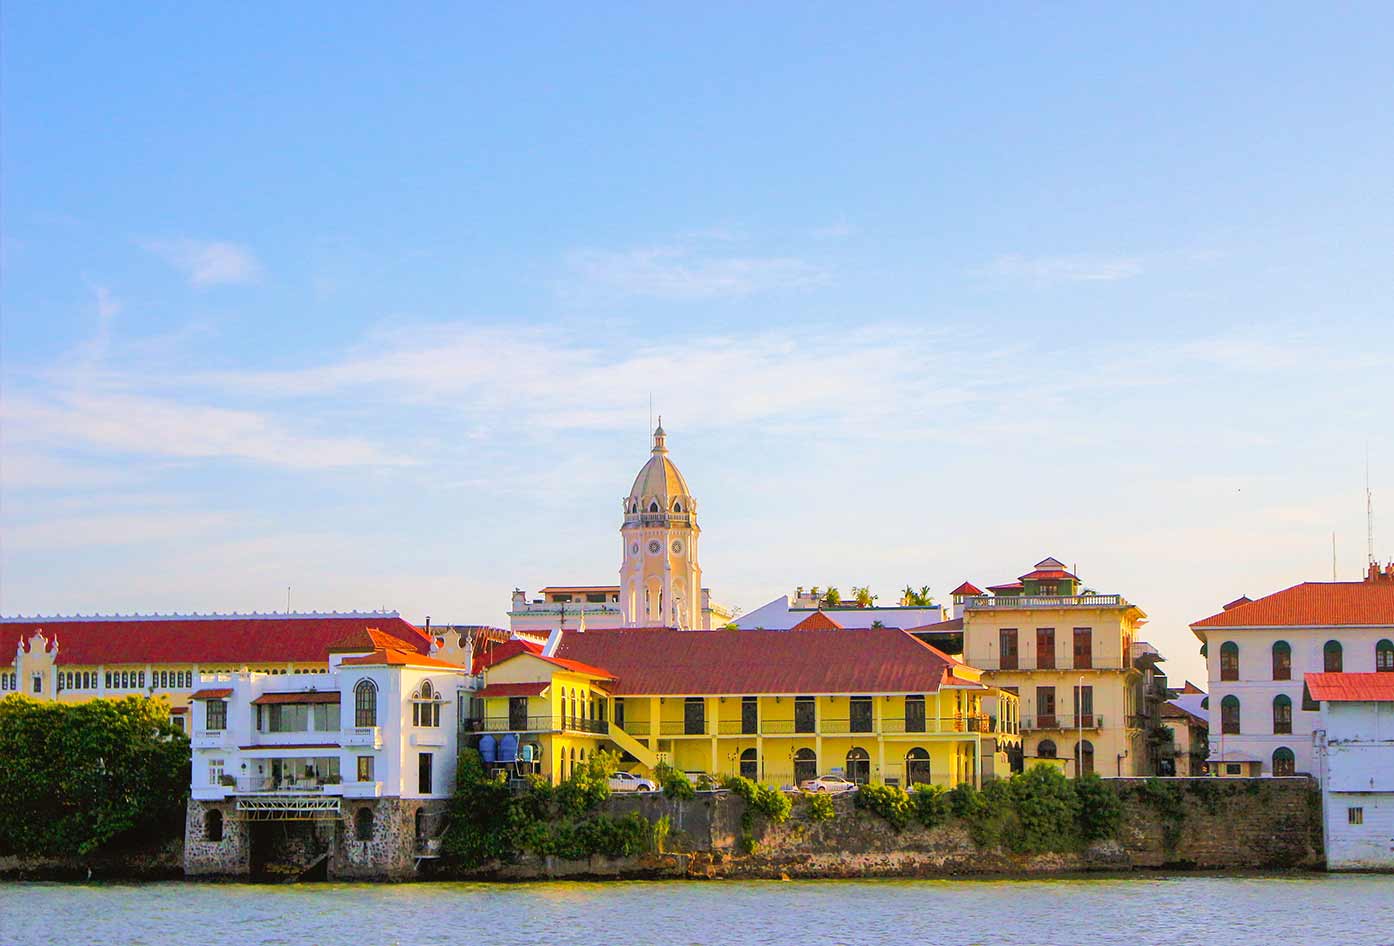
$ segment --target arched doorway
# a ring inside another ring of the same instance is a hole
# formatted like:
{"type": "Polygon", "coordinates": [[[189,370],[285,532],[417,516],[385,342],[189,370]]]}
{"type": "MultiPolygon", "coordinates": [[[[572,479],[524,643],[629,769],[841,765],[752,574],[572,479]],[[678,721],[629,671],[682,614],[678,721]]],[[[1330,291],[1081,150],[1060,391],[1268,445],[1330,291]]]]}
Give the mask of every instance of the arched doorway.
{"type": "Polygon", "coordinates": [[[1094,748],[1090,740],[1082,740],[1077,745],[1075,751],[1075,757],[1076,775],[1088,774],[1094,772],[1094,748]]]}
{"type": "Polygon", "coordinates": [[[913,747],[907,753],[905,759],[905,784],[907,788],[911,787],[917,784],[931,784],[931,764],[929,752],[921,747],[913,747]]]}
{"type": "Polygon", "coordinates": [[[1057,747],[1054,741],[1049,739],[1045,739],[1038,744],[1036,754],[1037,758],[1046,759],[1054,759],[1058,757],[1058,752],[1057,747]]]}
{"type": "Polygon", "coordinates": [[[798,787],[802,782],[816,778],[818,774],[817,756],[813,749],[807,748],[801,748],[796,751],[793,758],[794,766],[794,783],[798,787]]]}
{"type": "Polygon", "coordinates": [[[743,777],[755,781],[759,781],[758,766],[758,758],[756,749],[752,747],[742,751],[739,760],[739,774],[743,777]]]}
{"type": "Polygon", "coordinates": [[[847,754],[845,762],[846,778],[858,784],[867,784],[870,780],[870,759],[869,754],[864,748],[854,747],[847,754]]]}
{"type": "Polygon", "coordinates": [[[207,812],[205,816],[204,832],[206,841],[219,842],[223,840],[223,813],[219,810],[215,809],[207,812]]]}

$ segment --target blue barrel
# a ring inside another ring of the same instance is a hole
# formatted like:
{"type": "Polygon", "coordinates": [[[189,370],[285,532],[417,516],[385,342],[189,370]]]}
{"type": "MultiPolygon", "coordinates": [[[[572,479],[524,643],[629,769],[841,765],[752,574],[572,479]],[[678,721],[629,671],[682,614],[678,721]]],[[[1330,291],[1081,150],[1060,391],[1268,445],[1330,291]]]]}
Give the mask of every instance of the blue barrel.
{"type": "Polygon", "coordinates": [[[494,736],[487,734],[481,737],[479,744],[479,751],[483,762],[487,764],[495,763],[496,759],[496,741],[494,736]]]}
{"type": "Polygon", "coordinates": [[[535,750],[532,743],[522,744],[521,751],[521,761],[530,764],[535,761],[535,750]]]}
{"type": "Polygon", "coordinates": [[[514,763],[517,759],[519,737],[512,733],[506,733],[498,740],[497,755],[497,762],[502,763],[514,763]]]}

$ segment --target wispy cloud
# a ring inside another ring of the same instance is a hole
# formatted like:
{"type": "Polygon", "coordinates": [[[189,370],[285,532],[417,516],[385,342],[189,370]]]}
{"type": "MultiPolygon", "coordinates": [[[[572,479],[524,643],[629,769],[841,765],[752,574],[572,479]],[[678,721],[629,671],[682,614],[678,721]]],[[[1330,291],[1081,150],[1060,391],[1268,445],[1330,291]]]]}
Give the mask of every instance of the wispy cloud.
{"type": "Polygon", "coordinates": [[[142,245],[185,274],[190,284],[198,289],[219,285],[244,284],[254,281],[260,275],[261,267],[251,250],[240,244],[222,241],[203,241],[188,239],[144,241],[142,245]]]}
{"type": "Polygon", "coordinates": [[[567,294],[647,297],[675,301],[705,300],[722,297],[737,297],[772,291],[804,289],[826,282],[829,276],[820,268],[800,258],[781,256],[718,256],[680,247],[660,246],[617,251],[592,249],[574,251],[566,257],[570,278],[563,291],[567,294]]]}
{"type": "Polygon", "coordinates": [[[1000,256],[988,264],[973,271],[973,275],[996,277],[1045,283],[1078,282],[1108,282],[1130,279],[1141,275],[1144,271],[1142,259],[1135,257],[1059,256],[1032,257],[1010,254],[1000,256]]]}

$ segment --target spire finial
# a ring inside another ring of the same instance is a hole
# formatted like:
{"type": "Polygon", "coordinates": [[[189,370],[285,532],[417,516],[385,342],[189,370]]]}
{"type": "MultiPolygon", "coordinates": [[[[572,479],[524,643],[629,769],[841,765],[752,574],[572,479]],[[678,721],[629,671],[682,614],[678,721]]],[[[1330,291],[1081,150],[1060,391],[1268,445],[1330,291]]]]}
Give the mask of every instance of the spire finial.
{"type": "Polygon", "coordinates": [[[653,433],[654,444],[653,449],[653,453],[666,453],[666,434],[662,426],[662,422],[661,415],[659,415],[658,424],[653,433]]]}

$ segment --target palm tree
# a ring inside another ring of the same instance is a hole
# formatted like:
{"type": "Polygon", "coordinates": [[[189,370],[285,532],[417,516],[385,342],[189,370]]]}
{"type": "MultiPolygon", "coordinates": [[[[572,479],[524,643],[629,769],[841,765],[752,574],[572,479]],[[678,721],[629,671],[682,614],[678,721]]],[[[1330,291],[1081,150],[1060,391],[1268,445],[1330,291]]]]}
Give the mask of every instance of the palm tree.
{"type": "Polygon", "coordinates": [[[878,619],[871,624],[871,628],[876,629],[881,629],[885,627],[884,622],[878,619]]]}
{"type": "Polygon", "coordinates": [[[922,606],[927,607],[933,605],[932,595],[930,586],[926,585],[921,587],[918,593],[918,603],[922,606]]]}
{"type": "Polygon", "coordinates": [[[902,592],[901,602],[902,606],[915,606],[918,602],[917,597],[917,593],[912,586],[906,585],[902,592]]]}
{"type": "Polygon", "coordinates": [[[831,607],[838,606],[841,602],[841,596],[837,587],[829,585],[823,597],[822,602],[824,606],[831,607]]]}
{"type": "Polygon", "coordinates": [[[871,593],[868,586],[853,586],[852,591],[856,605],[861,608],[868,608],[873,605],[877,597],[871,593]]]}

